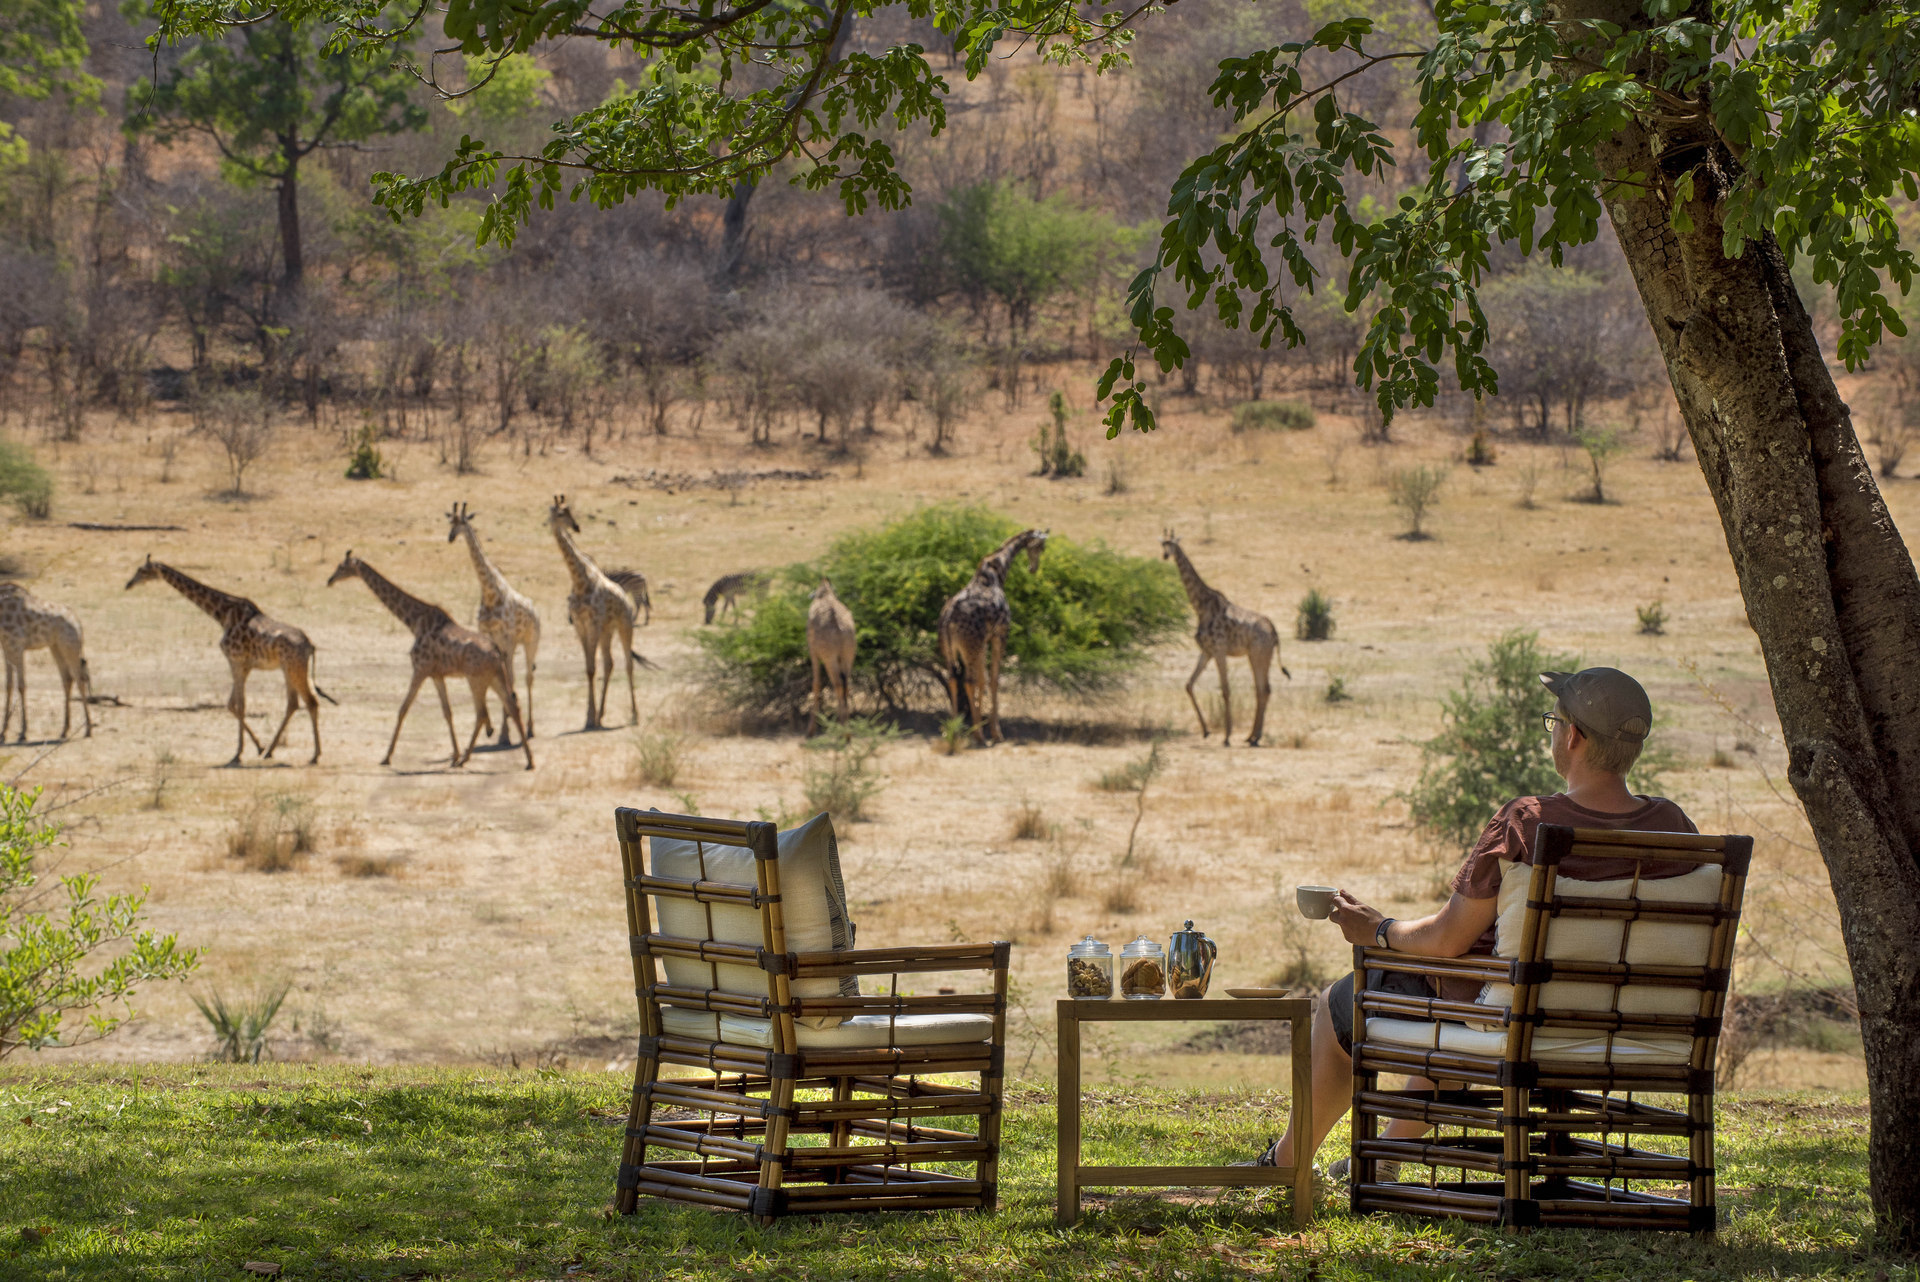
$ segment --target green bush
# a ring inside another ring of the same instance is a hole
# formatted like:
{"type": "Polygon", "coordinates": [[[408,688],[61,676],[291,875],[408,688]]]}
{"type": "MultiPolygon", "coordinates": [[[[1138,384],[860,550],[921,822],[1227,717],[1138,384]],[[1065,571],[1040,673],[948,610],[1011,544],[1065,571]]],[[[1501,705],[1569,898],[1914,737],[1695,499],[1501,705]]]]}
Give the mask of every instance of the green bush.
{"type": "Polygon", "coordinates": [[[12,501],[25,516],[35,519],[44,519],[50,515],[53,489],[51,477],[26,447],[0,440],[0,497],[12,501]]]}
{"type": "Polygon", "coordinates": [[[1458,689],[1443,697],[1441,733],[1422,744],[1423,764],[1418,782],[1406,796],[1416,825],[1438,841],[1468,849],[1497,809],[1516,796],[1550,794],[1560,791],[1562,781],[1554,769],[1541,716],[1554,708],[1555,698],[1539,683],[1540,672],[1578,670],[1579,656],[1543,652],[1535,632],[1515,630],[1491,643],[1486,658],[1470,661],[1458,689]]]}
{"type": "Polygon", "coordinates": [[[1316,426],[1317,417],[1309,406],[1296,402],[1250,401],[1236,406],[1232,412],[1231,429],[1235,434],[1256,430],[1306,430],[1316,426]]]}
{"type": "Polygon", "coordinates": [[[1320,592],[1319,588],[1311,588],[1297,606],[1296,629],[1296,639],[1303,641],[1324,641],[1330,639],[1335,627],[1331,598],[1320,592]]]}
{"type": "Polygon", "coordinates": [[[347,479],[358,480],[379,479],[382,475],[383,460],[375,444],[376,434],[374,424],[368,423],[362,427],[356,438],[356,444],[345,473],[347,479]]]}
{"type": "Polygon", "coordinates": [[[0,782],[0,939],[7,943],[0,951],[0,1060],[23,1046],[35,1049],[82,1044],[110,1034],[131,1012],[131,999],[142,984],[186,977],[198,963],[198,952],[178,947],[173,935],[157,936],[141,924],[146,891],[99,896],[96,877],[85,873],[58,876],[56,886],[38,887],[38,853],[59,844],[59,829],[33,813],[39,795],[0,782]],[[84,1031],[70,1036],[61,1028],[67,1015],[88,1012],[84,1031]]]}
{"type": "MultiPolygon", "coordinates": [[[[936,636],[938,614],[947,599],[970,580],[980,560],[1022,527],[982,508],[942,504],[885,525],[842,535],[821,558],[773,573],[768,591],[738,628],[704,630],[697,638],[705,653],[704,684],[723,704],[751,715],[795,716],[809,689],[805,632],[809,595],[825,575],[858,624],[858,650],[853,678],[891,708],[945,701],[945,688],[939,676],[936,636]]],[[[1146,648],[1172,633],[1186,618],[1185,597],[1173,569],[1163,561],[1120,554],[1100,544],[1083,545],[1056,535],[1050,539],[1036,577],[1019,557],[1005,582],[1013,617],[1003,680],[1084,697],[1110,690],[1144,658],[1146,648]]]]}

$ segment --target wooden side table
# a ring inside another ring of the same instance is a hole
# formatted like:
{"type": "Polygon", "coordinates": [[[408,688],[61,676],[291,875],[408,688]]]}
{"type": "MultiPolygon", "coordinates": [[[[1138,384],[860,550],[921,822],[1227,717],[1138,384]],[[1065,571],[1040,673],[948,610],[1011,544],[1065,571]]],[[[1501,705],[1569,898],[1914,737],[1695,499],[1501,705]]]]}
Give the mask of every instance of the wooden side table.
{"type": "Polygon", "coordinates": [[[1088,1022],[1142,1022],[1252,1020],[1285,1020],[1291,1024],[1291,1123],[1295,1136],[1306,1135],[1312,1113],[1311,1046],[1312,1002],[1306,998],[1223,998],[1139,1000],[1099,1000],[1063,998],[1057,1002],[1058,1046],[1057,1153],[1058,1182],[1057,1223],[1073,1225],[1079,1214],[1082,1187],[1245,1187],[1292,1186],[1295,1224],[1305,1225],[1312,1213],[1312,1160],[1290,1167],[1222,1166],[1091,1166],[1081,1165],[1081,1024],[1088,1022]]]}

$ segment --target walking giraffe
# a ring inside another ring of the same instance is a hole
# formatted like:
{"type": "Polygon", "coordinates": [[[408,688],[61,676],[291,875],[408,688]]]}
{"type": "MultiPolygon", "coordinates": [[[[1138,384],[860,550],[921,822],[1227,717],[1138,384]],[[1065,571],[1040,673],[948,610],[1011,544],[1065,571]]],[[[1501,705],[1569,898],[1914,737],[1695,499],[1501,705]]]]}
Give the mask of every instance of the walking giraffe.
{"type": "Polygon", "coordinates": [[[512,687],[508,662],[488,637],[456,623],[443,608],[410,595],[348,551],[328,580],[329,587],[346,578],[359,577],[375,595],[414,635],[411,684],[402,704],[383,764],[390,764],[400,731],[421,685],[431,678],[439,695],[452,743],[452,766],[458,768],[470,760],[483,725],[487,724],[485,699],[489,690],[499,688],[506,718],[518,725],[529,771],[535,767],[512,687]],[[444,680],[451,676],[468,680],[476,708],[475,727],[463,755],[458,739],[444,680]]]}
{"type": "Polygon", "coordinates": [[[281,742],[293,714],[303,703],[309,712],[314,738],[314,751],[309,763],[317,763],[321,752],[316,695],[338,705],[312,678],[317,651],[303,631],[270,618],[252,601],[211,587],[149,556],[134,573],[125,587],[129,590],[150,579],[163,580],[216,620],[223,630],[218,647],[229,662],[233,683],[227,706],[239,724],[236,751],[228,766],[239,765],[247,738],[252,738],[263,758],[270,758],[281,742]],[[252,670],[281,670],[287,687],[286,713],[270,745],[263,747],[246,722],[245,686],[252,670]]]}
{"type": "Polygon", "coordinates": [[[587,677],[587,731],[602,728],[605,703],[612,673],[612,647],[616,634],[625,657],[632,722],[639,722],[633,671],[637,655],[632,648],[632,637],[636,622],[636,606],[626,589],[604,572],[575,544],[572,536],[581,530],[563,495],[556,495],[550,505],[549,524],[573,580],[567,615],[582,643],[587,677]],[[601,671],[601,686],[597,705],[593,689],[597,655],[601,671]]]}
{"type": "MultiPolygon", "coordinates": [[[[1246,744],[1256,747],[1262,737],[1270,693],[1270,667],[1280,651],[1277,629],[1269,618],[1233,604],[1223,593],[1205,583],[1183,550],[1176,535],[1169,529],[1162,539],[1163,559],[1174,559],[1197,620],[1195,639],[1202,653],[1185,687],[1200,723],[1204,740],[1210,733],[1193,688],[1210,659],[1218,666],[1223,704],[1223,746],[1231,746],[1231,711],[1227,659],[1233,657],[1248,656],[1253,678],[1256,701],[1253,726],[1246,744]]],[[[1280,670],[1291,680],[1291,673],[1282,665],[1280,670]]]]}
{"type": "Polygon", "coordinates": [[[1002,742],[998,711],[998,683],[1005,645],[1010,632],[1011,612],[1003,586],[1015,555],[1025,548],[1030,571],[1035,574],[1050,531],[1029,528],[1007,540],[1000,548],[982,560],[970,582],[944,604],[938,619],[938,646],[953,713],[962,716],[962,694],[974,737],[981,737],[980,706],[983,690],[990,699],[989,728],[991,742],[1002,742]]]}
{"type": "Polygon", "coordinates": [[[28,733],[24,654],[35,649],[48,649],[59,672],[63,689],[63,723],[59,738],[66,739],[70,733],[72,690],[77,683],[80,690],[86,738],[92,735],[89,701],[91,697],[90,674],[83,652],[82,631],[77,617],[67,608],[35,596],[18,584],[0,581],[0,651],[4,652],[6,685],[5,712],[0,717],[0,742],[10,724],[14,690],[18,685],[21,709],[19,742],[25,743],[28,733]]]}
{"type": "MultiPolygon", "coordinates": [[[[525,649],[525,696],[523,712],[527,737],[535,733],[532,693],[536,658],[540,640],[540,621],[531,601],[512,587],[484,553],[472,522],[474,516],[463,501],[447,513],[450,524],[448,542],[464,534],[481,590],[481,599],[475,614],[475,628],[487,637],[506,659],[510,683],[516,649],[525,649]]],[[[509,746],[509,728],[503,712],[498,746],[509,746]]]]}
{"type": "Polygon", "coordinates": [[[835,593],[829,580],[824,577],[812,595],[808,613],[807,636],[811,682],[812,731],[818,732],[820,717],[821,673],[825,672],[828,683],[839,695],[839,721],[844,725],[849,719],[849,686],[856,651],[857,635],[853,615],[835,593]]]}

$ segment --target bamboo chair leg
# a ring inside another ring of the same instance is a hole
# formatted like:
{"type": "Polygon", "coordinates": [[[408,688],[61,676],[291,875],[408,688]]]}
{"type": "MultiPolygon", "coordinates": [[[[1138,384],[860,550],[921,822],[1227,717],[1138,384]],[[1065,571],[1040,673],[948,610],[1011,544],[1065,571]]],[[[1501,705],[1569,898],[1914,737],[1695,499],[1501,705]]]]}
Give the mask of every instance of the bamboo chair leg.
{"type": "MultiPolygon", "coordinates": [[[[658,1060],[644,1055],[637,1060],[634,1085],[627,1122],[628,1134],[623,1149],[622,1166],[632,1168],[644,1166],[646,1159],[646,1141],[634,1135],[635,1130],[643,1133],[650,1123],[653,1110],[652,1089],[658,1078],[658,1060]]],[[[616,1211],[623,1215],[632,1214],[637,1206],[638,1191],[636,1186],[624,1185],[617,1192],[616,1211]]]]}

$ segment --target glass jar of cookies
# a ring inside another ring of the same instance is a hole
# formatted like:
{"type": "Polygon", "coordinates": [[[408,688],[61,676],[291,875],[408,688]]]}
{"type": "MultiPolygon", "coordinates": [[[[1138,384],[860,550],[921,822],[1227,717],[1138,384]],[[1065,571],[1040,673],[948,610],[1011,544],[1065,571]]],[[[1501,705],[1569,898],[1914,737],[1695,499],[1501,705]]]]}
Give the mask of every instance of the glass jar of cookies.
{"type": "Polygon", "coordinates": [[[1160,999],[1164,994],[1166,973],[1164,949],[1154,940],[1143,934],[1124,947],[1120,955],[1120,988],[1123,998],[1130,1000],[1160,999]]]}
{"type": "Polygon", "coordinates": [[[1070,997],[1078,999],[1110,999],[1113,991],[1113,959],[1111,951],[1105,943],[1089,934],[1069,948],[1067,963],[1067,989],[1070,997]]]}

